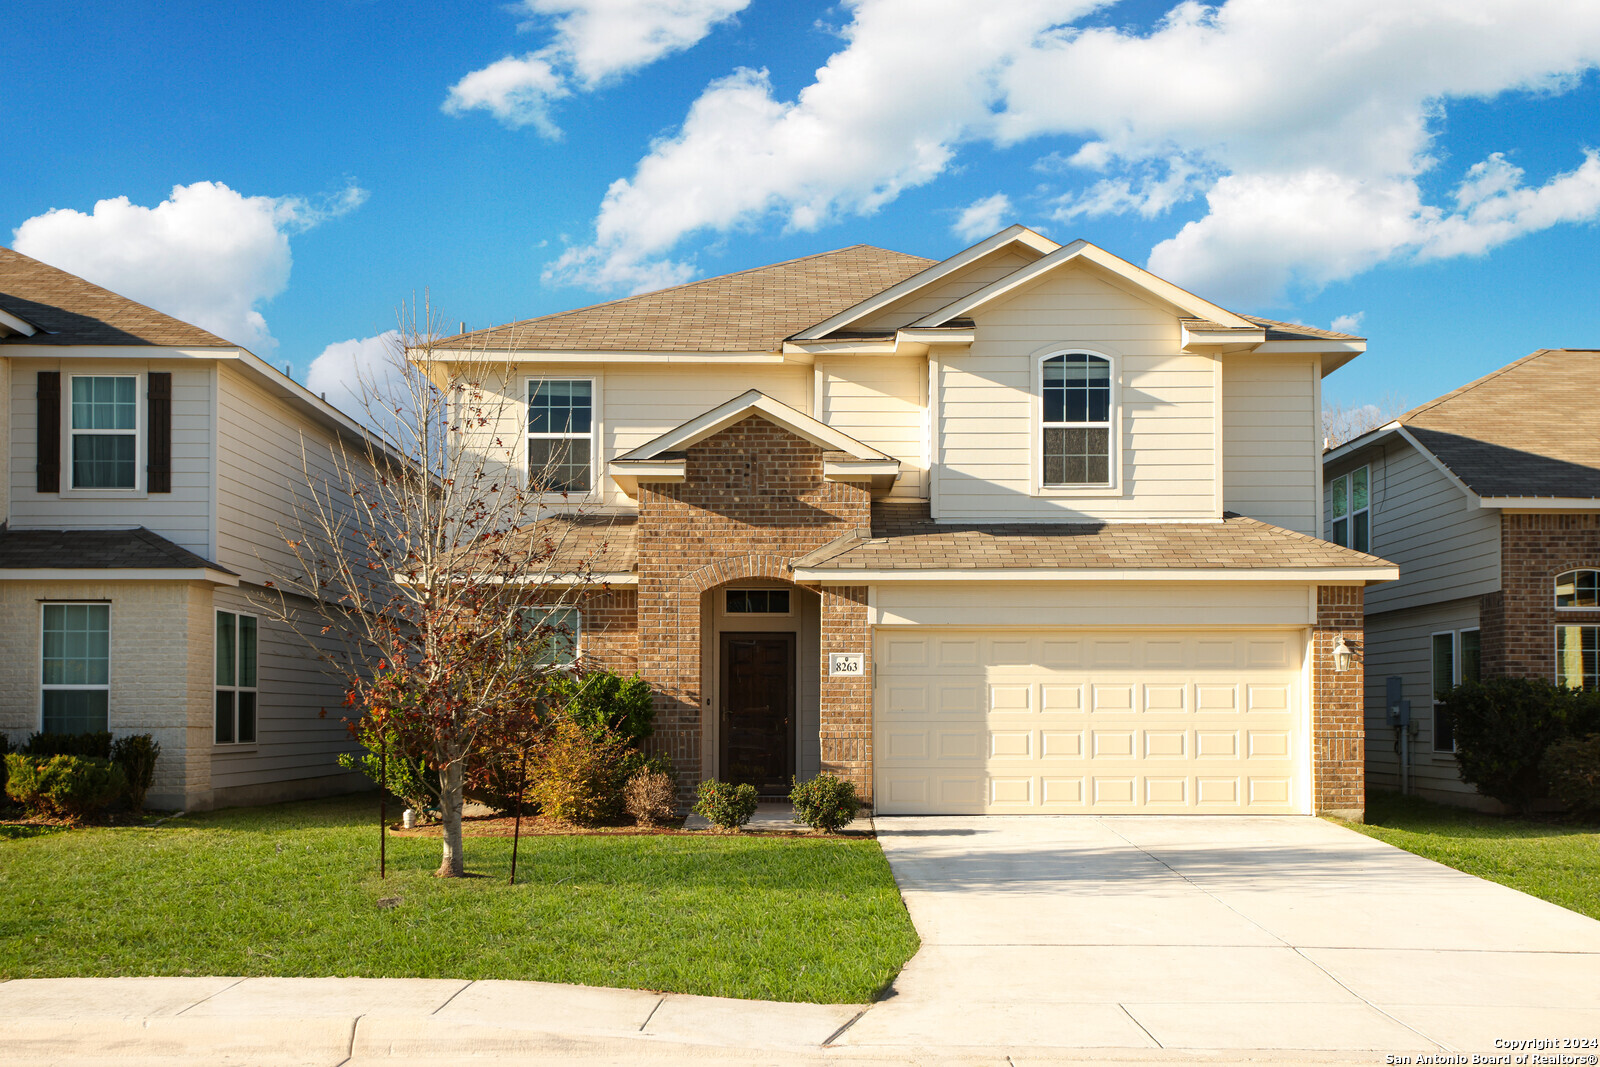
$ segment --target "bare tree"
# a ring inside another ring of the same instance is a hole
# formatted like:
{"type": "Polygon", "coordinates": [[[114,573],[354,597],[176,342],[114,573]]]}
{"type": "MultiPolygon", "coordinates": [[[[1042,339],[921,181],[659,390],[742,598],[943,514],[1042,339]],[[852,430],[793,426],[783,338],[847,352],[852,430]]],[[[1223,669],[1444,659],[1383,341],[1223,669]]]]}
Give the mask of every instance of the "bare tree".
{"type": "Polygon", "coordinates": [[[524,473],[520,460],[526,409],[511,393],[513,367],[501,358],[441,350],[433,310],[404,309],[387,371],[361,376],[361,416],[372,432],[360,445],[345,440],[323,450],[302,444],[304,484],[297,487],[297,528],[284,532],[295,566],[273,583],[271,613],[320,647],[347,687],[346,703],[368,736],[404,738],[436,778],[444,836],[439,876],[463,875],[462,816],[467,763],[484,746],[527,735],[543,715],[547,687],[561,673],[552,664],[552,647],[570,639],[561,613],[589,587],[591,575],[579,528],[565,455],[555,450],[524,473]],[[315,622],[308,627],[303,605],[310,605],[315,622]]]}
{"type": "Polygon", "coordinates": [[[1393,393],[1386,393],[1378,402],[1355,405],[1332,404],[1324,407],[1321,416],[1324,451],[1334,448],[1393,421],[1409,409],[1404,400],[1393,393]]]}

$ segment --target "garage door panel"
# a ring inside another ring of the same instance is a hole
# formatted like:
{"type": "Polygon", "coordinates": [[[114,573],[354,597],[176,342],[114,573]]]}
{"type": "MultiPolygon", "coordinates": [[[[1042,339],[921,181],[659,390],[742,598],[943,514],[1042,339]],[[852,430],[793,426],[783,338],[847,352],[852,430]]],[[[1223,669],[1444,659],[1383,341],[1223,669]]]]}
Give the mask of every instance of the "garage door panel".
{"type": "Polygon", "coordinates": [[[1047,812],[1070,813],[1294,812],[1302,723],[1299,673],[1304,633],[1070,634],[1046,631],[907,633],[888,631],[879,633],[876,744],[881,811],[913,813],[1047,812]]]}

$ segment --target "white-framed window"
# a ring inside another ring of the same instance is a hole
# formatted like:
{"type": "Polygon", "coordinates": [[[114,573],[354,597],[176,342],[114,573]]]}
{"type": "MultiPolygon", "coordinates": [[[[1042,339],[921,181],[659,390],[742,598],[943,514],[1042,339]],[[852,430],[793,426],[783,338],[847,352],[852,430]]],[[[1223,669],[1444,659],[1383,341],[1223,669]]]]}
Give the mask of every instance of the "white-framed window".
{"type": "Polygon", "coordinates": [[[254,616],[219,610],[216,614],[215,651],[215,743],[219,745],[254,744],[257,736],[258,620],[254,616]]]}
{"type": "Polygon", "coordinates": [[[138,484],[139,423],[138,380],[137,375],[71,375],[70,383],[68,423],[70,484],[73,489],[134,490],[138,484]]]}
{"type": "Polygon", "coordinates": [[[529,378],[528,383],[527,470],[530,483],[545,492],[586,495],[594,489],[594,380],[580,378],[529,378]]]}
{"type": "Polygon", "coordinates": [[[1088,352],[1068,351],[1046,355],[1040,359],[1040,479],[1042,488],[1105,488],[1114,484],[1114,366],[1110,357],[1088,352]]]}
{"type": "Polygon", "coordinates": [[[1556,653],[1556,684],[1571,688],[1592,689],[1600,688],[1600,625],[1563,625],[1555,627],[1556,653]]]}
{"type": "Polygon", "coordinates": [[[40,732],[48,733],[78,733],[108,730],[110,605],[106,603],[46,603],[42,604],[42,640],[40,732]]]}
{"type": "Polygon", "coordinates": [[[1331,487],[1332,542],[1362,552],[1371,552],[1370,507],[1370,470],[1364,466],[1332,480],[1331,487]]]}
{"type": "Polygon", "coordinates": [[[581,650],[581,613],[575,607],[558,607],[545,609],[533,609],[528,614],[529,635],[542,643],[536,661],[542,665],[567,667],[576,663],[581,650]]]}
{"type": "Polygon", "coordinates": [[[788,615],[792,613],[790,591],[786,589],[758,588],[754,589],[728,589],[725,594],[725,614],[753,614],[788,615]]]}
{"type": "Polygon", "coordinates": [[[1433,719],[1432,749],[1436,752],[1446,753],[1455,751],[1454,724],[1440,700],[1451,688],[1464,682],[1481,680],[1481,653],[1480,632],[1475,627],[1458,631],[1443,631],[1432,634],[1432,665],[1431,680],[1433,719]]]}
{"type": "Polygon", "coordinates": [[[1600,569],[1574,569],[1558,575],[1554,584],[1555,606],[1558,610],[1600,610],[1600,569]]]}

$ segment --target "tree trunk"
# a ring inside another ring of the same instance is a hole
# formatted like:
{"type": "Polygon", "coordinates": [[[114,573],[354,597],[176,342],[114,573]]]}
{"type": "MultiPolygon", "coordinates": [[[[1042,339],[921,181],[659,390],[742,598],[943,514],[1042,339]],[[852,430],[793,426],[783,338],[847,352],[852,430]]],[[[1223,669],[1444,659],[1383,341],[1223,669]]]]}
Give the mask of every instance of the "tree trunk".
{"type": "Polygon", "coordinates": [[[441,864],[436,873],[437,877],[460,877],[464,875],[464,859],[462,849],[462,811],[464,802],[463,793],[463,759],[455,759],[449,763],[441,777],[440,797],[443,826],[443,839],[441,864]]]}

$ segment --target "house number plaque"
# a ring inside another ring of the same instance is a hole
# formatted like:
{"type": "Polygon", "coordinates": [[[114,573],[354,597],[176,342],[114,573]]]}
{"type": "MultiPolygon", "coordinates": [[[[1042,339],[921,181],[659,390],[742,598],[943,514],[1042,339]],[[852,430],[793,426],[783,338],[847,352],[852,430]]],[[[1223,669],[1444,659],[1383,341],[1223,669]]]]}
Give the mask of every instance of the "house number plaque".
{"type": "Polygon", "coordinates": [[[849,652],[845,653],[830,653],[828,660],[828,676],[853,676],[860,677],[864,676],[865,654],[858,652],[849,652]]]}

